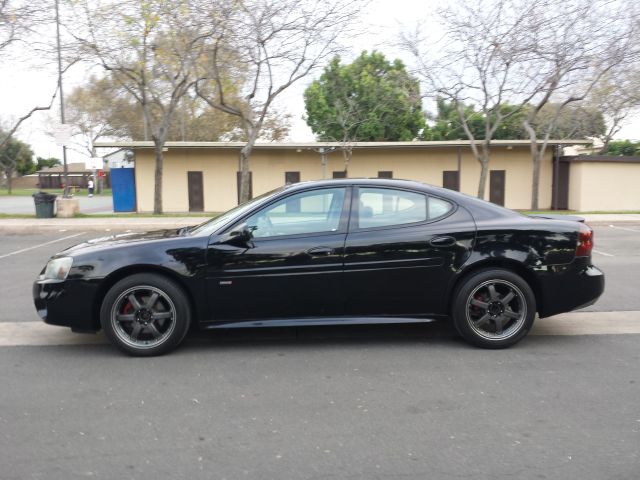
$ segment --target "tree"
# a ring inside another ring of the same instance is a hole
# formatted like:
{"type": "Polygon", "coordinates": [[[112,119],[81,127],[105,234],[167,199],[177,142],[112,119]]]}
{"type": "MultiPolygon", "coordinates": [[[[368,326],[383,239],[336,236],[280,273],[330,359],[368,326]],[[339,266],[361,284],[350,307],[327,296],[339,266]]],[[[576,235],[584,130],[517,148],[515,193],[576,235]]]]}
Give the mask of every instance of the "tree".
{"type": "Polygon", "coordinates": [[[339,56],[334,57],[318,80],[313,81],[304,93],[307,123],[320,140],[341,142],[345,161],[345,173],[351,157],[351,143],[359,141],[409,141],[415,139],[424,127],[424,115],[422,111],[418,80],[407,73],[404,64],[398,59],[392,62],[388,61],[382,53],[374,51],[369,55],[365,50],[355,61],[347,65],[342,64],[339,56]]]}
{"type": "Polygon", "coordinates": [[[548,134],[550,138],[557,139],[584,139],[602,136],[605,133],[606,127],[604,116],[601,111],[588,105],[580,103],[566,105],[561,109],[559,105],[552,103],[548,103],[537,113],[535,122],[533,126],[538,137],[543,136],[548,134]]]}
{"type": "Polygon", "coordinates": [[[620,131],[628,117],[640,109],[640,70],[638,62],[631,64],[623,61],[618,67],[607,73],[593,89],[585,103],[601,112],[606,120],[607,126],[597,136],[602,142],[601,154],[607,153],[609,144],[620,131]]]}
{"type": "Polygon", "coordinates": [[[145,127],[154,143],[155,156],[154,195],[154,213],[162,213],[163,149],[172,125],[175,121],[180,102],[192,88],[196,80],[196,67],[203,54],[204,40],[216,26],[203,21],[201,12],[205,5],[193,0],[151,0],[143,2],[128,0],[98,4],[85,0],[77,1],[84,22],[76,36],[84,53],[89,55],[111,75],[114,82],[127,92],[140,106],[145,127]]]}
{"type": "MultiPolygon", "coordinates": [[[[76,87],[66,99],[66,109],[68,121],[76,127],[76,134],[82,139],[78,146],[81,152],[95,157],[93,145],[100,137],[125,138],[135,140],[147,140],[149,135],[145,128],[144,116],[141,105],[108,75],[101,77],[93,76],[89,78],[86,84],[76,87]]],[[[176,109],[175,116],[167,134],[167,141],[196,141],[241,140],[243,135],[237,118],[215,109],[210,109],[203,100],[189,92],[182,97],[176,109]]],[[[274,111],[268,122],[269,130],[266,135],[280,140],[287,135],[289,128],[289,117],[274,111]]]]}
{"type": "MultiPolygon", "coordinates": [[[[43,26],[47,27],[49,22],[48,13],[49,7],[36,2],[24,2],[17,0],[0,0],[0,61],[7,61],[11,56],[13,47],[17,45],[22,47],[19,52],[20,60],[24,58],[25,52],[34,47],[39,41],[38,28],[43,26]]],[[[56,87],[51,96],[50,101],[46,104],[34,106],[22,115],[9,126],[5,128],[0,136],[0,148],[8,142],[23,123],[32,117],[37,112],[51,110],[58,90],[56,87]]]]}
{"type": "Polygon", "coordinates": [[[440,42],[429,42],[419,26],[414,33],[403,34],[403,47],[411,53],[416,63],[416,71],[427,85],[428,90],[451,103],[458,113],[459,124],[470,142],[470,147],[481,168],[478,186],[478,198],[484,198],[489,167],[491,143],[504,123],[519,115],[536,93],[536,79],[527,76],[526,62],[531,50],[532,39],[524,25],[532,10],[545,1],[521,5],[518,0],[498,0],[489,7],[484,0],[454,0],[438,13],[446,33],[440,42]],[[481,136],[476,136],[479,119],[481,136]]]}
{"type": "Polygon", "coordinates": [[[339,51],[337,40],[347,35],[348,29],[358,13],[362,1],[334,0],[231,0],[216,2],[209,15],[209,21],[216,24],[216,30],[208,39],[205,64],[196,87],[197,94],[212,108],[217,109],[238,118],[247,142],[239,152],[240,186],[240,202],[248,201],[250,189],[250,156],[276,100],[290,87],[318,67],[324,60],[333,56],[339,51]],[[227,94],[227,84],[230,78],[238,90],[236,99],[227,94]]]}
{"type": "MultiPolygon", "coordinates": [[[[436,114],[427,116],[433,123],[426,127],[422,136],[424,140],[442,141],[447,140],[458,140],[468,138],[461,123],[459,114],[455,102],[449,102],[442,98],[436,98],[436,114]]],[[[504,119],[494,134],[494,139],[523,139],[525,134],[522,126],[522,122],[527,106],[522,107],[503,104],[500,109],[504,119]],[[515,113],[511,114],[514,109],[515,113]]],[[[484,139],[486,121],[482,113],[476,111],[473,105],[463,105],[462,108],[467,125],[474,139],[480,140],[484,139]]]]}
{"type": "Polygon", "coordinates": [[[607,155],[616,156],[640,156],[640,142],[635,142],[628,140],[621,140],[617,141],[609,141],[606,152],[600,152],[607,155]]]}
{"type": "Polygon", "coordinates": [[[634,47],[634,31],[637,20],[627,21],[625,15],[626,6],[606,0],[558,0],[549,2],[542,8],[533,9],[525,21],[525,26],[535,40],[531,50],[530,68],[534,75],[542,80],[523,124],[531,142],[532,170],[532,188],[531,209],[537,210],[539,206],[539,186],[541,161],[545,154],[548,142],[556,130],[556,126],[564,110],[570,106],[585,100],[593,89],[607,73],[637,51],[634,47]],[[540,114],[547,118],[539,120],[540,114]]]}
{"type": "MultiPolygon", "coordinates": [[[[9,138],[0,148],[0,170],[3,174],[6,180],[7,189],[10,195],[12,192],[12,179],[15,173],[26,174],[32,173],[34,169],[34,165],[32,159],[33,153],[29,145],[14,138],[9,138]]],[[[6,138],[5,132],[1,132],[2,138],[6,138]]]]}
{"type": "Polygon", "coordinates": [[[45,168],[50,168],[59,165],[61,165],[61,161],[58,159],[53,157],[47,158],[43,158],[38,156],[37,158],[36,156],[36,164],[35,171],[37,171],[41,170],[45,168]]]}

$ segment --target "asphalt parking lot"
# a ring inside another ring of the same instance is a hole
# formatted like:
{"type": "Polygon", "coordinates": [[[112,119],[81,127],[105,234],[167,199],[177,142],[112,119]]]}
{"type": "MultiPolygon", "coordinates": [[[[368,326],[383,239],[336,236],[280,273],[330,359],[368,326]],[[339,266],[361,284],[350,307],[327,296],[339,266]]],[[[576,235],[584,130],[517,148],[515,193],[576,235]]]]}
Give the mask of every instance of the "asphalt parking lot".
{"type": "MultiPolygon", "coordinates": [[[[81,339],[74,345],[51,344],[0,346],[0,479],[136,478],[279,479],[456,479],[461,478],[636,479],[640,472],[640,334],[585,334],[529,336],[513,349],[498,351],[477,350],[459,341],[445,324],[426,325],[256,330],[194,334],[181,349],[163,358],[135,359],[122,356],[97,336],[76,336],[51,326],[60,335],[81,339]]],[[[31,302],[31,283],[51,254],[84,239],[95,237],[96,233],[56,232],[41,234],[0,236],[0,324],[40,325],[31,302]]],[[[597,225],[594,261],[608,275],[605,294],[590,312],[640,312],[640,224],[597,225]]]]}

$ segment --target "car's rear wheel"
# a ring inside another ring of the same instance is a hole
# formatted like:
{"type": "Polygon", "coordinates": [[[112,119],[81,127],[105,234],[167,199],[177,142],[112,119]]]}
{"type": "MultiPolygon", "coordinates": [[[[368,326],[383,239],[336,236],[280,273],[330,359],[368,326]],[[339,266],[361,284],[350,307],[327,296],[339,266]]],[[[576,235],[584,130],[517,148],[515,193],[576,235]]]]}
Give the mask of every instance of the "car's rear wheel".
{"type": "Polygon", "coordinates": [[[534,294],[527,282],[518,275],[510,271],[502,269],[491,269],[477,272],[465,279],[455,292],[452,307],[453,322],[457,330],[464,339],[475,345],[486,348],[503,348],[511,346],[523,338],[530,330],[534,320],[536,311],[536,303],[534,294]]]}
{"type": "Polygon", "coordinates": [[[151,356],[164,354],[178,346],[187,333],[190,323],[190,310],[188,301],[182,289],[174,282],[158,274],[135,274],[120,280],[108,291],[103,301],[100,314],[102,328],[111,342],[124,352],[136,356],[151,356]]]}

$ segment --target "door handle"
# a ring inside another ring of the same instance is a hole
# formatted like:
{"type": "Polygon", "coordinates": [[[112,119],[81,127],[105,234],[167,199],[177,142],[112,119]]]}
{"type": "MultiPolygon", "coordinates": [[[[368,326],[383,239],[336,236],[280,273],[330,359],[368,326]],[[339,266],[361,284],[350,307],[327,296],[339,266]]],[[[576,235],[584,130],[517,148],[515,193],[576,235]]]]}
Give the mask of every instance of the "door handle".
{"type": "Polygon", "coordinates": [[[429,241],[430,245],[436,247],[448,247],[452,246],[456,244],[456,240],[454,237],[448,236],[441,236],[433,238],[429,241]]]}
{"type": "Polygon", "coordinates": [[[317,246],[319,247],[314,247],[308,250],[307,251],[306,253],[313,256],[326,256],[330,255],[335,251],[331,248],[329,247],[317,246]]]}

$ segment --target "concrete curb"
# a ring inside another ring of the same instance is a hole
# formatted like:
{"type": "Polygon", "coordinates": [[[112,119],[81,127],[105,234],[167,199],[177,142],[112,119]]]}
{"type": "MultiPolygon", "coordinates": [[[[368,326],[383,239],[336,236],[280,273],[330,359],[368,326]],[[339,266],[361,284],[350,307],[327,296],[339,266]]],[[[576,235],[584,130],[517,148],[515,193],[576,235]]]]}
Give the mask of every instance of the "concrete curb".
{"type": "MultiPolygon", "coordinates": [[[[546,336],[610,335],[629,334],[640,334],[640,311],[596,312],[578,311],[536,320],[529,335],[546,336]]],[[[0,347],[13,346],[44,346],[67,345],[103,344],[108,341],[102,332],[96,335],[72,333],[68,328],[51,326],[38,321],[29,321],[25,322],[0,322],[0,347]]]]}

